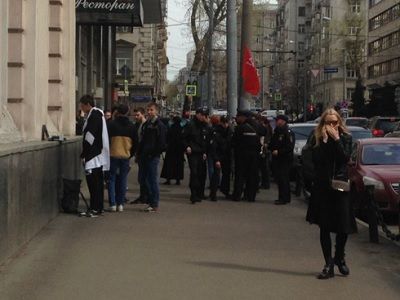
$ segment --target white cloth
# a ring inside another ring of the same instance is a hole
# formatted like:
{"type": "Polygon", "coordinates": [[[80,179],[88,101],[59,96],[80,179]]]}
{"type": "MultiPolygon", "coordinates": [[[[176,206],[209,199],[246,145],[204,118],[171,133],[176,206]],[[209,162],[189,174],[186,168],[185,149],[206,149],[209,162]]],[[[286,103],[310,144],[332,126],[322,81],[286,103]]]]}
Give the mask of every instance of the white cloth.
{"type": "MultiPolygon", "coordinates": [[[[103,146],[101,154],[95,157],[89,161],[85,162],[85,170],[89,170],[101,167],[103,167],[103,171],[107,171],[110,170],[110,157],[109,140],[106,122],[105,120],[103,111],[97,108],[92,108],[89,113],[84,125],[83,130],[86,128],[88,120],[93,110],[97,110],[101,112],[102,116],[102,121],[103,125],[102,132],[102,142],[103,146]]],[[[89,143],[89,144],[93,144],[94,140],[90,143],[89,139],[91,141],[93,134],[87,131],[85,138],[89,143]]]]}

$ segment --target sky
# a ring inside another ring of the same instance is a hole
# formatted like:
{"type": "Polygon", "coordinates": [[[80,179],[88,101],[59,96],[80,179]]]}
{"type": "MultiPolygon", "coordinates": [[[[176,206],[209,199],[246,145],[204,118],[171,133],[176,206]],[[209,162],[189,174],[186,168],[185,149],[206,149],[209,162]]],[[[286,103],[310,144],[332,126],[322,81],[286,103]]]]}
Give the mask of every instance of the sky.
{"type": "Polygon", "coordinates": [[[168,31],[167,54],[169,59],[169,63],[167,71],[167,76],[169,80],[173,80],[178,73],[180,69],[186,66],[186,55],[190,50],[194,49],[194,44],[191,37],[188,25],[183,25],[180,23],[187,23],[188,19],[184,17],[187,11],[187,10],[182,3],[186,1],[178,0],[168,0],[168,31]]]}

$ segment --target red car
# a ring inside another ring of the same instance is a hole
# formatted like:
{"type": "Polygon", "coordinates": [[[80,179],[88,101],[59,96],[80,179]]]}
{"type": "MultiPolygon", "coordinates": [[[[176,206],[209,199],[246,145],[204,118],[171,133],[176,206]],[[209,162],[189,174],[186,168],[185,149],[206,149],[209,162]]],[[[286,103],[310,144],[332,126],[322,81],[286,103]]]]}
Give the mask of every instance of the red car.
{"type": "Polygon", "coordinates": [[[400,191],[400,139],[396,138],[383,138],[377,139],[371,138],[357,141],[354,146],[351,161],[349,164],[349,177],[351,185],[351,194],[357,208],[365,206],[365,185],[373,185],[375,188],[375,198],[380,209],[387,212],[395,213],[399,213],[400,191]]]}

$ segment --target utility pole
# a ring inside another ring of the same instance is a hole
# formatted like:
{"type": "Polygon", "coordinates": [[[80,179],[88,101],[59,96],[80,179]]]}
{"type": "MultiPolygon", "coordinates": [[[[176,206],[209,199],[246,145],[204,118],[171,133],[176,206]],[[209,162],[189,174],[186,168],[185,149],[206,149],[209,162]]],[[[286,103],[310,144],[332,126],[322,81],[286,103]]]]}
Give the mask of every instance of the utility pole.
{"type": "Polygon", "coordinates": [[[210,34],[208,43],[208,79],[208,84],[207,101],[208,101],[207,105],[210,111],[211,112],[212,112],[213,104],[213,44],[214,22],[214,0],[210,0],[209,22],[209,30],[210,34]]]}
{"type": "Polygon", "coordinates": [[[228,95],[227,104],[227,112],[230,117],[235,117],[236,115],[238,104],[238,88],[237,81],[238,83],[237,60],[237,23],[236,4],[236,0],[228,0],[227,3],[227,97],[228,95]]]}
{"type": "Polygon", "coordinates": [[[347,94],[346,88],[347,82],[346,83],[347,73],[347,62],[346,49],[343,49],[343,102],[346,98],[347,94]]]}
{"type": "Polygon", "coordinates": [[[243,56],[245,47],[251,48],[252,34],[252,23],[251,16],[253,8],[253,0],[243,0],[242,9],[242,18],[241,41],[241,50],[240,71],[241,69],[240,76],[240,94],[239,105],[240,109],[250,109],[250,95],[244,91],[243,81],[242,76],[243,60],[243,56]]]}

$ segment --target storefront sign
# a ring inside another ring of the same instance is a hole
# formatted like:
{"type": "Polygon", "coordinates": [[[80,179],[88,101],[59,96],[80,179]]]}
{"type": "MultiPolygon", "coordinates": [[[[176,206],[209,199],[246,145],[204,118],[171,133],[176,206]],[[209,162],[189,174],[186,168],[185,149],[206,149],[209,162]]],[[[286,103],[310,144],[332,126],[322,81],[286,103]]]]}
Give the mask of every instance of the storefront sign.
{"type": "Polygon", "coordinates": [[[143,26],[143,9],[141,0],[75,0],[76,11],[77,15],[77,24],[100,25],[130,26],[143,26]]]}

